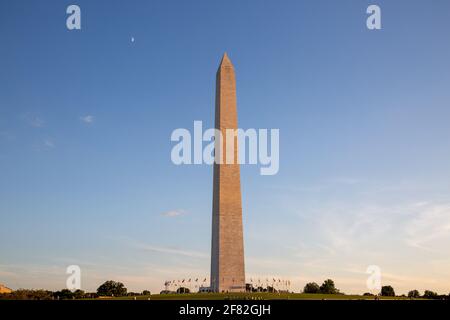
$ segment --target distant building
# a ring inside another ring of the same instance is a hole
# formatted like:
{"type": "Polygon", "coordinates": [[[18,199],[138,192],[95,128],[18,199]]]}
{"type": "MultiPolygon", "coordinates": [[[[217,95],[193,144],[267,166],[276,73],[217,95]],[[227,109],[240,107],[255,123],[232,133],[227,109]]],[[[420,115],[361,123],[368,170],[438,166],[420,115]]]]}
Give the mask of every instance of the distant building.
{"type": "Polygon", "coordinates": [[[0,294],[9,293],[11,293],[13,290],[1,284],[0,285],[0,294]]]}

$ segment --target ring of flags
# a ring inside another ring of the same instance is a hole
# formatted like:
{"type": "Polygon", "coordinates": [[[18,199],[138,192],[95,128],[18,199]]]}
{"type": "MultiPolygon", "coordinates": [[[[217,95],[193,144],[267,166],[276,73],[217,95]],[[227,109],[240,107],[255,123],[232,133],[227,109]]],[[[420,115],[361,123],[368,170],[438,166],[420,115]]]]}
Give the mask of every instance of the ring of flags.
{"type": "MultiPolygon", "coordinates": [[[[263,279],[259,278],[255,279],[250,277],[249,281],[252,286],[257,284],[257,288],[261,287],[261,283],[265,283],[266,289],[271,285],[275,289],[281,287],[287,290],[289,290],[292,281],[288,280],[279,278],[272,278],[271,280],[268,278],[263,279]]],[[[200,287],[205,287],[206,282],[208,278],[204,278],[202,282],[200,278],[188,278],[173,280],[168,280],[164,282],[164,286],[166,287],[166,291],[172,287],[182,287],[186,282],[190,287],[191,283],[195,283],[195,288],[200,287]]],[[[234,284],[235,279],[232,277],[232,281],[234,284]]],[[[222,277],[222,281],[226,280],[222,277]]]]}

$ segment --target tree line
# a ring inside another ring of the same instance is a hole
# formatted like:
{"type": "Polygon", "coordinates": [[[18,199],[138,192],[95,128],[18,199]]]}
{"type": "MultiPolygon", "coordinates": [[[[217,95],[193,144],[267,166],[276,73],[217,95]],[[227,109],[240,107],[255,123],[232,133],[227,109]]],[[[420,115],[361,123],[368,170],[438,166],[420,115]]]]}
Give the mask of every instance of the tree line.
{"type": "MultiPolygon", "coordinates": [[[[333,280],[329,279],[326,279],[321,286],[314,282],[307,283],[303,289],[303,293],[312,294],[343,294],[336,288],[333,280]]],[[[420,298],[425,299],[429,299],[450,300],[450,293],[447,295],[440,295],[434,291],[428,290],[424,291],[422,296],[418,290],[410,290],[407,295],[402,295],[398,297],[407,297],[412,299],[416,299],[420,298]]],[[[396,297],[395,291],[393,287],[389,285],[385,285],[387,286],[382,286],[379,296],[392,297],[396,297]]],[[[363,294],[365,296],[377,296],[374,294],[368,292],[363,294]]]]}
{"type": "MultiPolygon", "coordinates": [[[[101,297],[113,297],[136,296],[142,295],[146,296],[152,294],[148,289],[141,292],[129,292],[123,283],[110,280],[100,285],[95,292],[86,292],[82,290],[77,290],[73,291],[66,289],[58,291],[41,290],[19,289],[9,293],[0,294],[0,299],[29,300],[57,300],[80,299],[93,299],[101,297]]],[[[308,294],[345,294],[336,288],[334,281],[331,279],[327,279],[320,286],[314,282],[307,283],[303,289],[303,293],[308,294]]],[[[407,297],[413,299],[431,299],[450,300],[450,294],[446,295],[442,295],[430,290],[425,290],[423,294],[416,290],[410,290],[407,295],[402,295],[399,297],[407,297]]],[[[390,285],[382,286],[380,293],[377,296],[393,297],[396,297],[394,288],[390,285]]],[[[176,293],[189,293],[189,288],[179,288],[176,293]]],[[[363,296],[376,296],[371,293],[364,293],[363,296]]],[[[272,291],[268,288],[266,292],[277,292],[271,287],[272,291]]]]}
{"type": "Polygon", "coordinates": [[[81,299],[93,299],[101,297],[120,297],[129,296],[150,295],[151,293],[148,289],[141,292],[129,292],[123,283],[110,280],[99,286],[96,292],[86,292],[82,290],[78,290],[72,291],[68,289],[64,289],[57,291],[44,290],[40,289],[36,290],[28,289],[19,289],[9,293],[0,294],[0,299],[25,300],[58,300],[81,299]]]}

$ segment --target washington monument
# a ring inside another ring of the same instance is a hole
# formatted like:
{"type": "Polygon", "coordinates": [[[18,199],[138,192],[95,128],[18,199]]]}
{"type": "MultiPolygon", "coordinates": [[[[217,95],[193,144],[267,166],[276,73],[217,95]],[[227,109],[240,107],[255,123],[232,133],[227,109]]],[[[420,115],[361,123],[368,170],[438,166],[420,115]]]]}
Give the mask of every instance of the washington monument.
{"type": "Polygon", "coordinates": [[[234,152],[234,161],[230,164],[214,162],[213,183],[212,235],[211,264],[211,290],[215,292],[240,292],[245,291],[245,276],[241,195],[240,182],[240,169],[237,159],[238,152],[237,137],[234,137],[234,150],[226,150],[226,137],[224,133],[228,129],[237,129],[236,85],[234,68],[226,53],[225,53],[218,69],[216,77],[215,124],[215,128],[223,132],[223,137],[220,143],[216,136],[216,158],[218,151],[223,153],[222,158],[226,159],[226,151],[234,152]]]}

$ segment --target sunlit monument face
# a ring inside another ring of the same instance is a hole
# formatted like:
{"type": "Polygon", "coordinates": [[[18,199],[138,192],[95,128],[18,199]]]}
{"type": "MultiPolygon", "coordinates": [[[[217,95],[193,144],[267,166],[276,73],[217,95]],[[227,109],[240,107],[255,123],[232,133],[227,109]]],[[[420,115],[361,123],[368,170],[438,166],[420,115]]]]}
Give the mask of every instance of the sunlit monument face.
{"type": "MultiPolygon", "coordinates": [[[[237,144],[237,138],[235,138],[233,151],[235,160],[230,164],[214,164],[212,235],[211,268],[211,289],[216,292],[240,292],[245,291],[245,278],[244,259],[242,213],[240,182],[240,169],[237,160],[238,149],[237,144]]],[[[225,53],[217,72],[216,84],[215,128],[223,132],[227,129],[237,129],[236,87],[234,67],[225,53]]],[[[224,136],[222,143],[222,156],[226,159],[226,137],[224,136]]]]}

